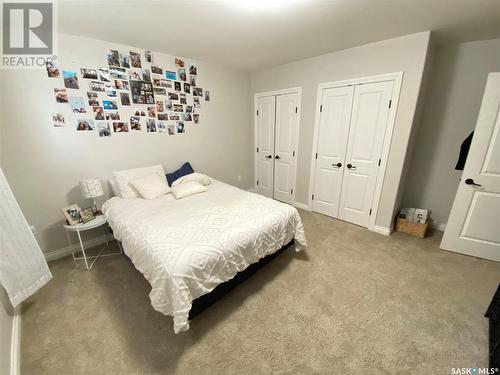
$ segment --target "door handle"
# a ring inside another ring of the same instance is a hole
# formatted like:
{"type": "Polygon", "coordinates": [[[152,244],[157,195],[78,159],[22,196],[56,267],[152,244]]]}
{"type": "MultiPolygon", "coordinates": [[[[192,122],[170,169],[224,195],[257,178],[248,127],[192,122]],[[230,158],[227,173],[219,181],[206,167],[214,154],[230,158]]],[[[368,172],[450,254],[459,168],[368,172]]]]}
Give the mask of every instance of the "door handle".
{"type": "Polygon", "coordinates": [[[265,158],[270,159],[272,158],[272,155],[269,155],[265,156],[265,158]]]}
{"type": "Polygon", "coordinates": [[[470,185],[477,186],[475,187],[480,187],[483,185],[477,184],[475,183],[473,179],[469,178],[468,177],[465,181],[465,184],[470,185]]]}
{"type": "Polygon", "coordinates": [[[332,164],[332,167],[337,168],[343,167],[341,166],[343,165],[339,162],[336,164],[332,164]]]}
{"type": "Polygon", "coordinates": [[[353,166],[353,165],[349,163],[349,164],[346,165],[348,169],[354,169],[352,170],[356,169],[356,166],[353,166]]]}
{"type": "Polygon", "coordinates": [[[279,155],[277,155],[276,154],[275,159],[281,159],[279,155]]]}

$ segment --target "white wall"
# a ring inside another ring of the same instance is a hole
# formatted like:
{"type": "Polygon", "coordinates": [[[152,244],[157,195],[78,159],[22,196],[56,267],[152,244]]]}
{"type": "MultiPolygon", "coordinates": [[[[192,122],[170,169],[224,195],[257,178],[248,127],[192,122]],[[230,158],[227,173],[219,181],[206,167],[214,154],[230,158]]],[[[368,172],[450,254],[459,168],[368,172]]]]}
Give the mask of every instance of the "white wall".
{"type": "Polygon", "coordinates": [[[429,87],[421,123],[417,136],[414,154],[409,168],[410,172],[402,203],[406,206],[427,208],[432,210],[432,217],[439,224],[446,224],[462,172],[454,170],[461,144],[475,127],[487,78],[489,72],[500,71],[500,39],[470,42],[459,44],[437,46],[435,54],[429,87]]]}
{"type": "MultiPolygon", "coordinates": [[[[60,208],[75,203],[83,207],[90,206],[90,201],[82,198],[77,184],[80,178],[96,176],[106,180],[110,175],[110,171],[162,163],[167,170],[176,169],[183,161],[190,161],[195,169],[228,183],[244,188],[250,187],[252,183],[253,161],[251,152],[253,129],[250,125],[249,75],[219,66],[194,60],[198,68],[198,86],[211,91],[211,102],[201,101],[200,125],[186,125],[186,133],[172,136],[156,133],[146,133],[145,128],[141,133],[114,134],[109,138],[99,138],[96,132],[77,133],[73,118],[66,128],[54,128],[50,121],[50,112],[63,108],[69,109],[69,105],[55,103],[53,87],[63,87],[62,78],[48,79],[45,69],[33,70],[5,70],[0,72],[1,87],[4,94],[0,100],[1,122],[0,159],[2,168],[29,223],[35,225],[38,232],[37,238],[44,253],[68,246],[66,236],[61,226],[63,222],[60,208]]],[[[108,49],[116,49],[122,52],[134,51],[144,53],[141,49],[97,40],[59,34],[58,41],[59,68],[79,71],[80,67],[96,69],[107,66],[106,53],[108,49]]],[[[154,62],[157,66],[174,68],[174,57],[154,52],[154,62]]],[[[80,95],[85,97],[89,81],[80,79],[80,95]]]]}
{"type": "Polygon", "coordinates": [[[383,41],[311,58],[288,64],[253,72],[251,76],[251,93],[302,86],[302,106],[301,111],[296,194],[296,201],[306,203],[310,194],[308,190],[309,182],[317,88],[320,83],[394,72],[404,72],[403,82],[385,179],[376,224],[387,228],[391,226],[404,162],[411,131],[430,38],[429,31],[383,41]]]}

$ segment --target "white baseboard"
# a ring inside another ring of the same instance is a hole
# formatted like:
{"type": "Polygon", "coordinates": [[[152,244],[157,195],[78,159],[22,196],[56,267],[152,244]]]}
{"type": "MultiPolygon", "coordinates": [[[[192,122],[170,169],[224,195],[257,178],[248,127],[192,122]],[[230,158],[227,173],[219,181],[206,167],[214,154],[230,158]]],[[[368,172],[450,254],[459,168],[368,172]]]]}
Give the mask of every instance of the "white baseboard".
{"type": "Polygon", "coordinates": [[[256,189],[254,188],[250,188],[246,190],[249,192],[256,193],[256,189]]]}
{"type": "Polygon", "coordinates": [[[309,208],[307,204],[302,202],[295,201],[293,204],[295,207],[303,210],[309,211],[309,208]]]}
{"type": "Polygon", "coordinates": [[[431,222],[430,227],[437,230],[444,232],[446,229],[446,227],[447,223],[445,223],[431,222]]]}
{"type": "Polygon", "coordinates": [[[21,353],[21,305],[18,305],[14,310],[13,322],[12,331],[11,342],[10,365],[10,375],[20,375],[21,353]]]}
{"type": "Polygon", "coordinates": [[[386,236],[390,236],[392,232],[392,229],[390,228],[384,227],[377,225],[376,224],[373,228],[373,231],[377,233],[382,234],[386,236]]]}
{"type": "MultiPolygon", "coordinates": [[[[63,248],[52,251],[45,254],[45,258],[47,262],[59,259],[72,254],[75,251],[79,251],[80,247],[79,243],[73,243],[73,246],[70,247],[69,245],[63,248]]],[[[106,235],[108,236],[102,235],[98,236],[84,241],[83,242],[85,249],[100,245],[106,242],[106,236],[109,242],[115,239],[111,234],[106,235]]]]}

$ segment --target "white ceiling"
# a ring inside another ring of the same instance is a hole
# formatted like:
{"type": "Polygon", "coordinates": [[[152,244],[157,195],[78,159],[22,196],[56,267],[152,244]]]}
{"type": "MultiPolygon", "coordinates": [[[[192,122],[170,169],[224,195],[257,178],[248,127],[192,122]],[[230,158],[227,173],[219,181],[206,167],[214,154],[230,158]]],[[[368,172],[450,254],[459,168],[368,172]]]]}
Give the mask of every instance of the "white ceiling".
{"type": "Polygon", "coordinates": [[[247,71],[280,64],[390,38],[432,29],[438,43],[468,41],[500,37],[500,0],[332,0],[328,1],[302,0],[234,0],[204,1],[200,0],[144,1],[59,1],[59,31],[70,34],[86,36],[216,63],[247,71]]]}

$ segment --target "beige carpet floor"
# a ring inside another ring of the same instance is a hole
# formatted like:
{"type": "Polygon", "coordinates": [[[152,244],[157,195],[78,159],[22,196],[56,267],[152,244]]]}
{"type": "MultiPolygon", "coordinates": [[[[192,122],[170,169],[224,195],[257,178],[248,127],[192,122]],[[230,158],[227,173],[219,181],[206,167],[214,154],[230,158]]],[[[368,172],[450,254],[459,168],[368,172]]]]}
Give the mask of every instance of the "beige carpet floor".
{"type": "Polygon", "coordinates": [[[173,335],[171,319],[153,310],[149,301],[149,285],[124,256],[103,258],[91,271],[76,269],[70,257],[50,264],[55,279],[24,304],[22,327],[22,374],[35,374],[331,374],[450,374],[453,367],[487,367],[487,321],[483,315],[500,281],[500,264],[439,250],[440,234],[435,234],[423,240],[396,233],[389,238],[350,224],[313,213],[301,211],[310,248],[306,253],[285,252],[232,292],[192,321],[190,332],[173,335]]]}

